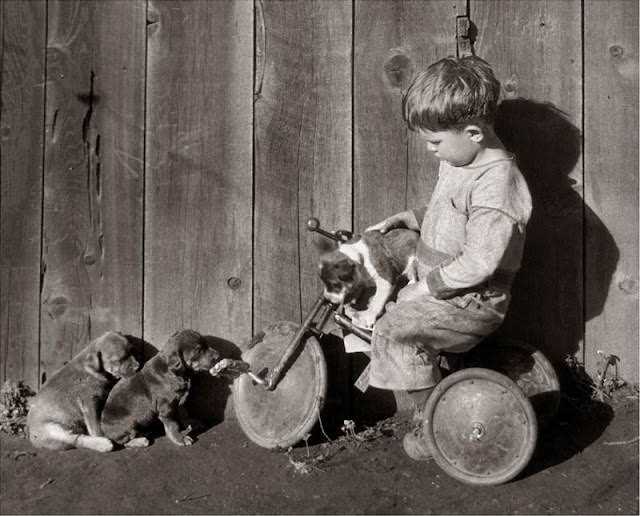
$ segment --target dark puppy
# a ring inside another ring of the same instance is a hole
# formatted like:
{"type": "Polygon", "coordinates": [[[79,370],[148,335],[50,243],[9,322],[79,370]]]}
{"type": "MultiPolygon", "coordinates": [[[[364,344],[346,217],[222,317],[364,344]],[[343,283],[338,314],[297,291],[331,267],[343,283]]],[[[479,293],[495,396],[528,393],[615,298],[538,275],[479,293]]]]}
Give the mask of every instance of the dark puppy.
{"type": "Polygon", "coordinates": [[[131,344],[121,333],[109,332],[93,341],[68,363],[53,375],[33,399],[27,418],[27,422],[30,440],[35,446],[58,450],[74,448],[87,448],[103,452],[110,451],[113,447],[112,441],[102,436],[99,423],[99,414],[110,390],[119,377],[131,375],[138,369],[139,364],[132,354],[136,351],[131,344]]]}
{"type": "Polygon", "coordinates": [[[419,235],[416,231],[405,229],[395,229],[383,234],[377,231],[365,232],[362,236],[357,236],[345,243],[340,243],[337,249],[322,256],[320,262],[320,276],[325,286],[324,297],[335,304],[346,303],[345,311],[358,326],[370,329],[383,311],[386,303],[403,277],[410,282],[417,281],[415,265],[415,251],[419,235]]]}
{"type": "Polygon", "coordinates": [[[180,434],[179,409],[186,399],[190,388],[190,375],[196,371],[209,371],[216,363],[220,357],[218,352],[206,344],[199,333],[191,330],[182,330],[173,334],[161,350],[143,366],[141,370],[132,377],[121,380],[112,390],[103,409],[101,424],[104,434],[115,442],[129,447],[140,446],[147,446],[150,442],[142,435],[157,418],[162,422],[166,434],[172,442],[180,446],[193,444],[189,436],[180,434]]]}

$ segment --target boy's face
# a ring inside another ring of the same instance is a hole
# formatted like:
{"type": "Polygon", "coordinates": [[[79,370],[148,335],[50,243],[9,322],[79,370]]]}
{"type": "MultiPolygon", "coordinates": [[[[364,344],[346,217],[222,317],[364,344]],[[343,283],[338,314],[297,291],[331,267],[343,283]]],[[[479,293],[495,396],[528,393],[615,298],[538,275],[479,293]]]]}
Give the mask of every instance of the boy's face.
{"type": "Polygon", "coordinates": [[[428,150],[434,154],[440,161],[444,160],[454,166],[463,166],[471,164],[476,157],[480,149],[477,133],[474,126],[468,126],[461,130],[449,129],[451,130],[432,131],[424,129],[419,129],[420,135],[426,140],[428,150]]]}

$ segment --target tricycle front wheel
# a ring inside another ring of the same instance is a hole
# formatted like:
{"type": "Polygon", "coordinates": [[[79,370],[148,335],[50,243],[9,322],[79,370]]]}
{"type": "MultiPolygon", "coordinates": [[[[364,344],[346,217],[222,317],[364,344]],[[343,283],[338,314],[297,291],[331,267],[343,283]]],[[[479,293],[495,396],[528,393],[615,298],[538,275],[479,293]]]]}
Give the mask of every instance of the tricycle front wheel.
{"type": "MultiPolygon", "coordinates": [[[[306,336],[274,390],[268,390],[262,385],[258,384],[247,375],[242,375],[233,384],[233,402],[235,414],[242,429],[249,439],[258,445],[269,449],[280,448],[288,448],[304,439],[317,422],[327,392],[327,374],[325,358],[319,343],[313,336],[306,336]]],[[[253,341],[254,345],[243,353],[242,359],[250,364],[252,372],[261,376],[275,367],[299,328],[297,324],[290,322],[278,322],[267,327],[253,341]]]]}

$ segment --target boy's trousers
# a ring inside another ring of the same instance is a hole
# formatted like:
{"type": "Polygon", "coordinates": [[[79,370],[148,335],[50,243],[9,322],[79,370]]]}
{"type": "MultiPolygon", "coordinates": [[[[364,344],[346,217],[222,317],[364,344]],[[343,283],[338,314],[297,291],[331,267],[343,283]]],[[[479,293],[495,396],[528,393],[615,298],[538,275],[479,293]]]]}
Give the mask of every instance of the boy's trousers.
{"type": "Polygon", "coordinates": [[[504,292],[489,291],[485,292],[471,292],[446,300],[437,299],[429,295],[389,304],[386,312],[377,322],[373,331],[369,384],[374,387],[396,390],[414,390],[432,387],[441,379],[437,358],[441,351],[454,352],[466,352],[497,329],[503,320],[510,295],[504,292]]]}

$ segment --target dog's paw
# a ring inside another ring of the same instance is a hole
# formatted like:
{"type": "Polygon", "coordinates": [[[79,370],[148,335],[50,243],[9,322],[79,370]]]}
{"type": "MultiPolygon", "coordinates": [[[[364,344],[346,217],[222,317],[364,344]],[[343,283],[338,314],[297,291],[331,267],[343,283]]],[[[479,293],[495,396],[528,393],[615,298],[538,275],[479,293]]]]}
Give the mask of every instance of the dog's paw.
{"type": "Polygon", "coordinates": [[[352,307],[354,306],[349,305],[345,305],[344,307],[344,311],[345,315],[351,319],[355,318],[359,312],[352,307]]]}
{"type": "Polygon", "coordinates": [[[228,358],[224,358],[215,364],[213,367],[209,369],[209,373],[213,376],[226,376],[237,377],[244,373],[248,372],[250,368],[249,364],[240,360],[236,360],[228,358]]]}
{"type": "Polygon", "coordinates": [[[109,452],[113,450],[114,446],[113,442],[109,439],[105,437],[93,436],[84,436],[84,442],[87,446],[87,447],[96,451],[104,453],[109,452]]]}
{"type": "Polygon", "coordinates": [[[357,326],[364,329],[371,330],[376,322],[377,317],[377,313],[365,311],[365,312],[356,313],[352,319],[353,323],[357,326]]]}
{"type": "Polygon", "coordinates": [[[180,446],[190,446],[193,444],[194,440],[190,437],[191,436],[178,434],[178,435],[173,436],[169,435],[169,438],[175,445],[180,446]]]}
{"type": "Polygon", "coordinates": [[[140,448],[147,447],[151,444],[150,443],[149,439],[146,437],[139,437],[132,439],[123,445],[127,448],[140,448]]]}

